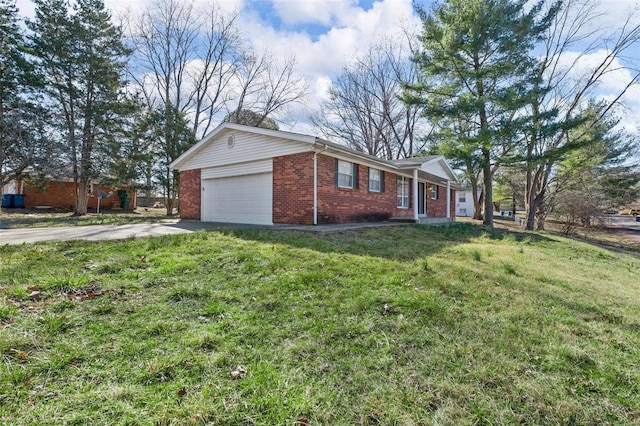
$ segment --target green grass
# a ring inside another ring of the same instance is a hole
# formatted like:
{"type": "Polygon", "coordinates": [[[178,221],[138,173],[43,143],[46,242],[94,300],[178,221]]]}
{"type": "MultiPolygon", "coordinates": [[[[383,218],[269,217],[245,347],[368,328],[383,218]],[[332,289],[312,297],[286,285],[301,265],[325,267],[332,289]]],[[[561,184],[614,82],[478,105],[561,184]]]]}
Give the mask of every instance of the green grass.
{"type": "Polygon", "coordinates": [[[362,230],[324,236],[303,233],[263,230],[205,232],[148,239],[101,242],[75,242],[0,247],[0,424],[27,424],[290,425],[383,425],[638,424],[640,420],[640,259],[637,253],[613,251],[554,236],[502,231],[487,232],[469,224],[444,228],[412,226],[362,230]]]}

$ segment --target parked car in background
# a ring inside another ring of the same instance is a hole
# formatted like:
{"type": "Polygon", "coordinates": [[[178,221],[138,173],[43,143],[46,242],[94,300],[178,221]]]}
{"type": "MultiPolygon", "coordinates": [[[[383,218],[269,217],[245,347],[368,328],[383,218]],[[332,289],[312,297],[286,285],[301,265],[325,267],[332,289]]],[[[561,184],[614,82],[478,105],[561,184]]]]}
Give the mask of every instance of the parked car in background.
{"type": "Polygon", "coordinates": [[[624,209],[619,212],[620,215],[631,215],[635,216],[640,215],[640,208],[627,208],[629,209],[624,209]]]}

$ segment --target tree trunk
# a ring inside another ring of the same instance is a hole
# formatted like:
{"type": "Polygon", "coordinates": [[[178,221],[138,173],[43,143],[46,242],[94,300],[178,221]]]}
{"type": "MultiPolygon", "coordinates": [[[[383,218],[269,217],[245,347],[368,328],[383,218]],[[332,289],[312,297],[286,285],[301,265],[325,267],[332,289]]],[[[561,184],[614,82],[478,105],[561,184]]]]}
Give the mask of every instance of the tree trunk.
{"type": "Polygon", "coordinates": [[[484,205],[484,213],[483,224],[492,228],[494,227],[493,218],[493,211],[492,188],[491,158],[489,150],[483,149],[484,165],[483,163],[484,205]]]}
{"type": "Polygon", "coordinates": [[[175,199],[173,195],[169,196],[167,196],[166,201],[167,199],[166,208],[167,216],[169,216],[173,214],[174,203],[174,199],[175,199]]]}
{"type": "Polygon", "coordinates": [[[472,193],[474,209],[473,219],[478,220],[482,219],[482,212],[483,192],[478,197],[478,187],[477,182],[472,182],[472,193]]]}
{"type": "MultiPolygon", "coordinates": [[[[546,214],[543,210],[542,208],[541,208],[537,216],[537,224],[536,229],[539,231],[543,231],[545,230],[545,226],[546,214]]],[[[543,206],[538,206],[541,207],[543,206]]]]}
{"type": "Polygon", "coordinates": [[[537,209],[537,204],[535,200],[535,195],[532,190],[528,190],[526,197],[526,203],[525,207],[526,217],[525,230],[534,230],[535,222],[535,213],[537,209]]]}
{"type": "Polygon", "coordinates": [[[74,216],[83,216],[87,214],[88,196],[88,188],[89,184],[83,180],[78,180],[76,186],[76,199],[74,211],[74,216]]]}

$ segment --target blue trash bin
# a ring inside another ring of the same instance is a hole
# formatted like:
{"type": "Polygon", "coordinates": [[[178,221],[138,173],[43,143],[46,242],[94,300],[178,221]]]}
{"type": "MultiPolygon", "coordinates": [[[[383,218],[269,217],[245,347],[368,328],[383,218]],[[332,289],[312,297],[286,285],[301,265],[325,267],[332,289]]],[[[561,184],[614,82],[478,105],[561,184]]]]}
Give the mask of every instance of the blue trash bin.
{"type": "Polygon", "coordinates": [[[640,222],[640,215],[636,215],[635,217],[635,221],[638,222],[640,222]]]}
{"type": "Polygon", "coordinates": [[[14,197],[14,207],[17,208],[25,208],[25,195],[23,194],[15,194],[14,197]]]}
{"type": "Polygon", "coordinates": [[[3,194],[1,206],[3,207],[1,208],[13,208],[14,206],[14,202],[15,194],[3,194]]]}

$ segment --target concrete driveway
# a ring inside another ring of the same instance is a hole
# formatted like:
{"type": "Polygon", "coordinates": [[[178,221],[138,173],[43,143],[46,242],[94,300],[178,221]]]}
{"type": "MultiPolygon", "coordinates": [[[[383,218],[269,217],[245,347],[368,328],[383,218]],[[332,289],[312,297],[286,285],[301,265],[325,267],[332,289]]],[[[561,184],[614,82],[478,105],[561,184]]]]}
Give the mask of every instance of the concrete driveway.
{"type": "Polygon", "coordinates": [[[98,225],[65,227],[31,228],[0,229],[0,245],[71,240],[102,240],[135,238],[194,232],[197,228],[188,224],[176,222],[117,225],[98,225]]]}

